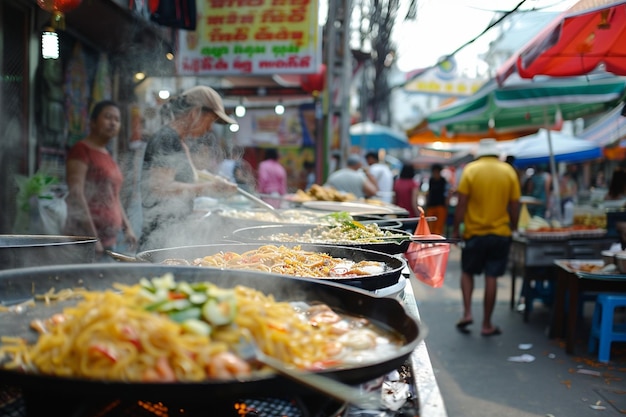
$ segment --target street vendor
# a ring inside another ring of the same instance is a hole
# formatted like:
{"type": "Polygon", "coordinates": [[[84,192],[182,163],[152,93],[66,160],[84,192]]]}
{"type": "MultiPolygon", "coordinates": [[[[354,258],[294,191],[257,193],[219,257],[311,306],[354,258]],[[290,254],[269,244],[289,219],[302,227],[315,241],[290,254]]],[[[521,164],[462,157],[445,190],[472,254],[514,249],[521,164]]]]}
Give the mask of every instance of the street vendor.
{"type": "Polygon", "coordinates": [[[206,86],[196,86],[169,100],[167,106],[173,117],[170,123],[162,127],[148,142],[143,160],[142,189],[143,224],[139,250],[148,250],[170,246],[174,242],[184,242],[193,229],[184,225],[193,211],[193,202],[196,197],[221,192],[235,192],[236,185],[216,177],[211,181],[198,181],[198,172],[193,161],[193,143],[210,132],[214,123],[235,124],[237,122],[226,114],[221,98],[216,91],[206,86]]]}

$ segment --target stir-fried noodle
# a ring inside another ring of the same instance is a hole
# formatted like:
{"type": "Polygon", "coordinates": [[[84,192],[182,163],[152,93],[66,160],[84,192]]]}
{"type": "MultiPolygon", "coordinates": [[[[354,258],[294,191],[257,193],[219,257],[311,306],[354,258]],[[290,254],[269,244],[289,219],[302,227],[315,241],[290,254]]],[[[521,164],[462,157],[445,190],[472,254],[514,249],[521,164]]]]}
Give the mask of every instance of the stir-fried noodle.
{"type": "Polygon", "coordinates": [[[200,381],[214,378],[225,379],[244,376],[259,370],[237,355],[237,345],[250,334],[262,351],[292,366],[304,369],[318,369],[374,359],[397,349],[400,340],[396,335],[382,330],[366,320],[338,314],[325,305],[279,302],[274,297],[245,286],[224,289],[207,282],[197,283],[175,282],[171,273],[130,286],[115,284],[116,291],[80,291],[83,298],[75,305],[38,323],[37,328],[42,334],[32,346],[18,337],[1,337],[0,357],[10,358],[2,365],[6,368],[58,376],[127,381],[200,381]]]}

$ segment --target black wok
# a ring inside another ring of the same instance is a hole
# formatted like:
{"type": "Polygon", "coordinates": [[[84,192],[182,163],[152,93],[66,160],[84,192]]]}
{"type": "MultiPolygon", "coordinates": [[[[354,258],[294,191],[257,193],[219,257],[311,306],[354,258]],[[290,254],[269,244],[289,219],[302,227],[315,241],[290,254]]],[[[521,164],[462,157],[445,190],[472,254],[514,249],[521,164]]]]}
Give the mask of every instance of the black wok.
{"type": "MultiPolygon", "coordinates": [[[[17,303],[53,288],[57,290],[81,286],[91,290],[110,289],[113,283],[135,284],[143,277],[155,277],[171,271],[177,280],[194,281],[210,281],[222,287],[230,287],[241,284],[272,294],[280,301],[319,301],[346,313],[365,317],[404,336],[405,341],[399,350],[373,363],[337,370],[323,371],[325,375],[350,384],[362,383],[384,375],[402,365],[425,336],[424,327],[396,299],[377,296],[369,292],[336,283],[263,274],[254,272],[140,264],[92,264],[37,267],[0,271],[0,303],[7,305],[17,303]]],[[[204,402],[208,407],[215,401],[247,395],[287,395],[310,391],[278,375],[259,375],[243,380],[210,380],[202,382],[166,383],[131,383],[29,374],[0,368],[0,379],[5,384],[21,388],[27,397],[66,402],[69,397],[95,400],[105,398],[179,402],[187,401],[204,402]]],[[[37,337],[29,327],[29,322],[35,318],[45,318],[76,300],[47,306],[38,304],[21,313],[1,312],[0,335],[22,337],[31,341],[37,337]]]]}
{"type": "MultiPolygon", "coordinates": [[[[307,244],[300,244],[301,249],[307,251],[325,253],[335,258],[342,258],[357,262],[368,260],[373,261],[384,262],[387,268],[383,273],[357,277],[318,279],[335,282],[368,290],[375,290],[389,287],[397,283],[406,264],[404,260],[384,253],[368,250],[338,246],[307,244]]],[[[138,253],[135,258],[139,262],[160,263],[173,260],[183,260],[191,263],[194,259],[222,252],[233,252],[241,254],[248,251],[257,249],[265,244],[255,243],[247,244],[242,243],[238,244],[217,244],[179,247],[151,250],[138,253]]],[[[299,245],[295,243],[285,243],[284,246],[291,247],[299,245]]],[[[114,258],[120,260],[115,254],[111,254],[114,258]]],[[[280,243],[274,246],[280,246],[280,243]]]]}
{"type": "Polygon", "coordinates": [[[0,269],[8,269],[35,266],[81,263],[92,263],[95,259],[95,250],[97,239],[92,237],[57,235],[0,235],[0,269]]]}
{"type": "MultiPolygon", "coordinates": [[[[266,226],[247,227],[238,229],[232,232],[230,239],[247,243],[282,243],[277,241],[272,241],[266,237],[278,233],[285,233],[289,235],[299,235],[316,226],[306,225],[264,225],[266,226]]],[[[354,242],[343,242],[330,240],[322,242],[316,242],[315,244],[333,245],[354,248],[358,248],[386,253],[386,254],[395,255],[403,253],[407,251],[410,241],[411,233],[398,229],[381,227],[382,230],[388,230],[397,235],[406,236],[406,239],[390,239],[379,242],[360,243],[354,242]]]]}

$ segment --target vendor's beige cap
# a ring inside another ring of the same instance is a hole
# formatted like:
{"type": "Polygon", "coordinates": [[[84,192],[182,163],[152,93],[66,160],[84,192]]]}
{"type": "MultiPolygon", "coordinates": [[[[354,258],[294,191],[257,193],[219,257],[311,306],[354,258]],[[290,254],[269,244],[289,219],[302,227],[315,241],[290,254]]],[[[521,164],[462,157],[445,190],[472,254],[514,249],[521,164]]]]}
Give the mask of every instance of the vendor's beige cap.
{"type": "Polygon", "coordinates": [[[218,117],[218,123],[225,124],[238,124],[235,120],[227,115],[225,111],[222,99],[216,91],[207,86],[195,86],[183,92],[182,95],[190,105],[196,105],[200,107],[206,108],[214,112],[218,117]]]}

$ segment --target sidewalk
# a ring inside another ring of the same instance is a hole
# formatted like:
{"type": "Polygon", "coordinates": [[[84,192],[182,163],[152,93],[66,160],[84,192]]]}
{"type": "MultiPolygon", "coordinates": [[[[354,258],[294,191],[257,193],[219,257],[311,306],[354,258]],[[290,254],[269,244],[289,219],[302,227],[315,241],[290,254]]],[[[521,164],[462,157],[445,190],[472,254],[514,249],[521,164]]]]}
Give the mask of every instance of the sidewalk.
{"type": "Polygon", "coordinates": [[[411,278],[421,318],[428,330],[426,345],[449,417],[547,417],[618,416],[626,413],[626,344],[618,344],[608,365],[597,362],[597,357],[587,353],[587,334],[592,312],[593,303],[587,303],[584,327],[576,344],[575,355],[565,354],[563,340],[547,338],[546,333],[551,311],[539,302],[535,304],[528,323],[524,323],[522,315],[509,307],[511,278],[508,273],[499,280],[498,295],[493,322],[502,329],[502,336],[480,337],[480,323],[482,316],[483,276],[476,277],[473,304],[474,323],[469,334],[462,334],[454,327],[462,313],[460,283],[460,249],[453,247],[449,259],[445,282],[442,288],[432,288],[411,278]],[[536,358],[531,362],[513,362],[508,359],[526,354],[536,358]],[[521,350],[520,345],[530,345],[529,350],[521,350]]]}

